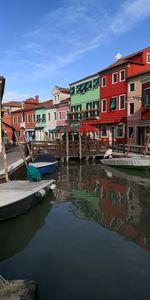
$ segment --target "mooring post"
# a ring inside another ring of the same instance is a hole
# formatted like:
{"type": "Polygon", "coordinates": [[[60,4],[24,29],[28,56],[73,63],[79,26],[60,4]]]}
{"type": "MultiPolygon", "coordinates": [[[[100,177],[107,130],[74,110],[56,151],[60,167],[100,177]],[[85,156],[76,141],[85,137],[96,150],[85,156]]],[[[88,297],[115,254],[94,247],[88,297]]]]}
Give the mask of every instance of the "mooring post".
{"type": "Polygon", "coordinates": [[[79,131],[79,155],[80,161],[82,158],[82,146],[81,133],[79,131]]]}
{"type": "Polygon", "coordinates": [[[66,133],[66,162],[70,161],[69,160],[69,136],[67,131],[66,133]]]}

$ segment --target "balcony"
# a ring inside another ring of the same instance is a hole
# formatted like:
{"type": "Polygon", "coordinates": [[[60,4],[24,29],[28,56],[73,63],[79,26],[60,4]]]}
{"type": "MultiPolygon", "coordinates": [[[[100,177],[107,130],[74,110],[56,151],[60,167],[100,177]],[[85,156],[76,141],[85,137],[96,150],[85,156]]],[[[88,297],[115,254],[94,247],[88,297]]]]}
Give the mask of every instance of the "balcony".
{"type": "Polygon", "coordinates": [[[93,109],[88,109],[80,111],[74,111],[68,112],[67,117],[68,120],[86,120],[93,119],[97,118],[95,119],[99,118],[99,110],[100,112],[99,108],[91,108],[93,109]]]}

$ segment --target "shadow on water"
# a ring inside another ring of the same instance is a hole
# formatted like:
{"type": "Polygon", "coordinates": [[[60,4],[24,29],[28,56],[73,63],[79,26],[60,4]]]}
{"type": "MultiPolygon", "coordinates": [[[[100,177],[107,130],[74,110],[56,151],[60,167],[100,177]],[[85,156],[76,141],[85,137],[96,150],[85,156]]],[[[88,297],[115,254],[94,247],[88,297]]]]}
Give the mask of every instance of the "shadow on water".
{"type": "Polygon", "coordinates": [[[128,239],[135,242],[142,247],[150,251],[150,180],[147,175],[146,178],[134,175],[130,173],[119,171],[113,168],[103,166],[96,164],[84,164],[76,166],[75,164],[69,167],[67,166],[61,169],[60,179],[57,184],[56,199],[60,201],[65,201],[70,200],[70,196],[75,207],[74,214],[79,218],[94,221],[103,226],[122,235],[128,239]]]}
{"type": "Polygon", "coordinates": [[[1,245],[0,254],[0,262],[5,260],[15,255],[21,251],[25,248],[36,233],[44,224],[46,218],[52,206],[51,201],[50,203],[51,197],[52,196],[49,196],[46,198],[36,206],[29,211],[29,212],[25,214],[7,221],[0,224],[0,241],[1,245]]]}

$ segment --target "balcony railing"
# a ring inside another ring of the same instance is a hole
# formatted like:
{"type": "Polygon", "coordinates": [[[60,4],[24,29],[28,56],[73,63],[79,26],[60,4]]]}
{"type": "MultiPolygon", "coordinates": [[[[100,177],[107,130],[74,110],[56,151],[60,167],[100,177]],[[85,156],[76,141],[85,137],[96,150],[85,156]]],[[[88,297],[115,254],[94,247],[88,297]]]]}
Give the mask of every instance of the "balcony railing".
{"type": "Polygon", "coordinates": [[[67,117],[68,120],[72,120],[70,119],[77,120],[83,120],[87,119],[98,118],[99,116],[99,110],[100,112],[99,108],[94,109],[93,107],[92,109],[88,109],[80,111],[74,111],[68,112],[67,117]]]}

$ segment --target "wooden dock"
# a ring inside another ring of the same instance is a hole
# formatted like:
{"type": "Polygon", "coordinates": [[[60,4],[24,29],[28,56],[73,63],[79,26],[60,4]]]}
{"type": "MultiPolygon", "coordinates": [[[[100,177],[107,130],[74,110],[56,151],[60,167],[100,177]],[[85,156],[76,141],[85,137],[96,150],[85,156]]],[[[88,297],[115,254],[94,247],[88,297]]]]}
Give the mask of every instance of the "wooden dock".
{"type": "Polygon", "coordinates": [[[92,158],[93,159],[97,157],[102,157],[104,152],[105,152],[104,148],[101,147],[101,142],[98,140],[84,141],[78,140],[80,141],[59,141],[55,140],[57,141],[51,141],[47,142],[43,141],[32,142],[31,145],[31,150],[33,154],[34,158],[35,157],[40,153],[46,151],[47,151],[54,155],[56,159],[62,160],[63,161],[75,158],[81,159],[85,158],[86,159],[92,158]]]}

